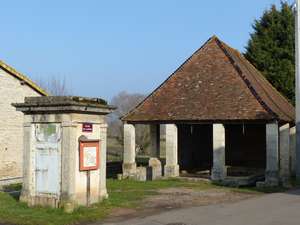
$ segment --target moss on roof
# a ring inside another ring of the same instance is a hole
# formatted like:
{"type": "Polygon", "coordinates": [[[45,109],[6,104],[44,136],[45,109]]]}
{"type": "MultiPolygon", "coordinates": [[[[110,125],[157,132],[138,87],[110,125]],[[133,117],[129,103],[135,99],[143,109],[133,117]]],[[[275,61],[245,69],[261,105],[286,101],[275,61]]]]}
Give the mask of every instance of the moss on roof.
{"type": "Polygon", "coordinates": [[[0,60],[0,68],[1,68],[13,76],[20,80],[24,82],[30,87],[36,91],[40,94],[44,96],[48,96],[49,94],[43,89],[30,79],[28,77],[21,73],[16,70],[7,64],[0,60]]]}

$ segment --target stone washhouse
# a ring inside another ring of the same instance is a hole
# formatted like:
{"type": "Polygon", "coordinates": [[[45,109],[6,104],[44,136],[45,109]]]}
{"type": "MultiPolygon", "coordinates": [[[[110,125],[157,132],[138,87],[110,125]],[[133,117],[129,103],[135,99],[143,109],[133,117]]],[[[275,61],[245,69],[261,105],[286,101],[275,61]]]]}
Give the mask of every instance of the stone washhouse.
{"type": "Polygon", "coordinates": [[[89,98],[74,96],[44,96],[42,97],[26,97],[24,103],[17,103],[13,104],[16,109],[24,114],[24,157],[23,168],[24,172],[23,185],[20,200],[27,203],[30,206],[39,206],[62,207],[68,212],[81,205],[89,206],[91,204],[99,202],[108,197],[106,185],[106,148],[107,130],[106,115],[113,111],[115,107],[109,106],[105,100],[97,98],[89,98]]]}
{"type": "Polygon", "coordinates": [[[214,36],[210,39],[188,59],[184,63],[141,103],[122,118],[124,125],[124,147],[123,176],[138,176],[140,171],[136,164],[135,125],[142,124],[150,125],[151,145],[152,150],[159,159],[160,149],[160,126],[165,125],[165,160],[162,171],[164,177],[176,177],[186,174],[200,177],[203,172],[208,171],[206,176],[214,181],[223,182],[238,180],[239,184],[252,184],[274,186],[281,184],[286,185],[295,171],[295,109],[264,77],[243,55],[214,36]]]}

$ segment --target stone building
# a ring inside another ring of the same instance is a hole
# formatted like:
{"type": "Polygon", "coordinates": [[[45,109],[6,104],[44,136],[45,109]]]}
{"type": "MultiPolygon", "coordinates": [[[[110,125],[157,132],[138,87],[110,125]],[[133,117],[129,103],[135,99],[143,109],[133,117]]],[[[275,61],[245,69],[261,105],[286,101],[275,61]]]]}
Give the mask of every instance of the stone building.
{"type": "Polygon", "coordinates": [[[3,183],[8,183],[12,181],[20,181],[22,174],[23,136],[23,116],[21,112],[17,112],[11,104],[18,102],[23,102],[26,96],[43,96],[48,94],[25,76],[0,60],[0,109],[1,107],[0,114],[0,185],[3,183]]]}
{"type": "Polygon", "coordinates": [[[71,211],[76,207],[80,205],[89,205],[103,200],[108,197],[106,186],[106,148],[107,126],[105,116],[113,111],[115,108],[107,104],[105,100],[98,98],[88,98],[76,96],[48,96],[44,97],[26,97],[24,103],[13,104],[17,110],[24,112],[24,174],[22,190],[20,200],[31,206],[37,205],[55,207],[64,207],[71,211]]]}
{"type": "Polygon", "coordinates": [[[134,109],[122,118],[124,122],[124,158],[123,171],[124,175],[131,175],[136,173],[135,151],[135,124],[147,124],[151,126],[151,139],[153,152],[159,153],[159,125],[166,124],[166,163],[164,167],[164,177],[178,177],[181,171],[191,171],[195,174],[200,171],[209,170],[211,179],[218,181],[225,181],[230,175],[232,168],[244,168],[244,171],[257,171],[262,170],[265,175],[265,183],[269,185],[277,185],[280,181],[286,182],[295,167],[294,124],[295,112],[294,108],[263,76],[256,68],[252,65],[236,50],[232,48],[214,36],[210,39],[178,68],[174,73],[134,109]]]}

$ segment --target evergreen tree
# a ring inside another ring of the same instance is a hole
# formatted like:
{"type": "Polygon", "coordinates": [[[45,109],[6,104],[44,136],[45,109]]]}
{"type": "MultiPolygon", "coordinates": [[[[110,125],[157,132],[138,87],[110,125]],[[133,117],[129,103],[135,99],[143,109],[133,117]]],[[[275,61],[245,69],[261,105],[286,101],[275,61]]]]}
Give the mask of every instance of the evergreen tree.
{"type": "Polygon", "coordinates": [[[295,100],[295,39],[294,25],[295,27],[294,11],[293,6],[288,4],[287,2],[281,2],[281,6],[278,10],[275,5],[272,5],[270,9],[264,12],[263,16],[259,20],[255,20],[253,26],[254,32],[253,32],[246,48],[245,57],[259,70],[260,70],[270,83],[280,92],[290,100],[290,102],[294,104],[295,100]]]}

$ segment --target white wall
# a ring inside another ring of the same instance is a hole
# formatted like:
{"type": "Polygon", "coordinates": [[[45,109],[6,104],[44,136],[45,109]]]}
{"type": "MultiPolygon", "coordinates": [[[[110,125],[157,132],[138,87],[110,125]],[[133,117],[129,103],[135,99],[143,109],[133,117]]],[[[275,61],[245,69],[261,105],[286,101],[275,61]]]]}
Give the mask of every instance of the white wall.
{"type": "Polygon", "coordinates": [[[27,96],[39,96],[41,95],[25,84],[23,86],[19,80],[0,68],[0,180],[7,178],[22,177],[23,139],[23,112],[17,112],[15,108],[10,104],[24,102],[24,98],[27,96]]]}

